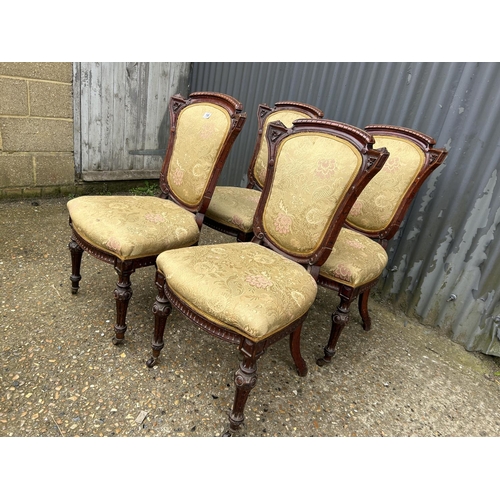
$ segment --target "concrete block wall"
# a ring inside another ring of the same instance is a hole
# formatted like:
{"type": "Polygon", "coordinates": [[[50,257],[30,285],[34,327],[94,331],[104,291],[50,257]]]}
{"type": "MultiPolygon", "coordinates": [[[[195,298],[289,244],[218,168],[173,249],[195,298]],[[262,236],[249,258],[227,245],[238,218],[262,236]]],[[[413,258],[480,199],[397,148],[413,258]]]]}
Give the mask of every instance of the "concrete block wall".
{"type": "Polygon", "coordinates": [[[72,62],[0,62],[0,198],[8,198],[48,196],[75,192],[75,179],[73,129],[72,62]]]}

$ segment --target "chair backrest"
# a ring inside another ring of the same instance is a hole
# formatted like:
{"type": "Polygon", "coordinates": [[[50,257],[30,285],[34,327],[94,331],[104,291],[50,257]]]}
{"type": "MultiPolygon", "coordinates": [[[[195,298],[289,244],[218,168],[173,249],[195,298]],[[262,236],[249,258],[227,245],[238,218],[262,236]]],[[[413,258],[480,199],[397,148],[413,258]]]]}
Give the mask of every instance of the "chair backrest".
{"type": "Polygon", "coordinates": [[[258,187],[262,189],[265,181],[267,168],[268,154],[268,147],[266,137],[267,128],[270,122],[280,121],[287,127],[292,127],[293,122],[298,119],[319,119],[323,117],[323,112],[319,109],[313,106],[299,102],[289,101],[276,102],[273,109],[266,104],[260,104],[257,111],[258,125],[258,133],[253,155],[248,171],[248,188],[258,187]]]}
{"type": "Polygon", "coordinates": [[[416,131],[406,128],[388,125],[369,125],[364,129],[375,138],[375,147],[386,147],[390,155],[381,172],[371,180],[355,202],[346,220],[346,226],[379,241],[384,246],[395,235],[412,201],[422,184],[437,167],[442,164],[447,154],[446,150],[433,148],[436,142],[433,138],[416,131]]]}
{"type": "Polygon", "coordinates": [[[179,95],[172,96],[170,103],[170,134],[168,147],[160,176],[161,197],[171,199],[188,210],[203,214],[208,206],[220,173],[231,148],[246,119],[246,113],[242,112],[242,104],[232,97],[221,93],[205,92],[194,92],[186,99],[179,95]]]}
{"type": "Polygon", "coordinates": [[[254,220],[254,242],[259,242],[300,263],[309,266],[313,276],[328,257],[348,213],[356,197],[375,174],[380,170],[389,155],[385,149],[376,150],[372,148],[375,141],[370,134],[353,126],[328,120],[297,120],[289,130],[283,123],[272,122],[268,127],[267,138],[270,153],[267,177],[254,220]]]}

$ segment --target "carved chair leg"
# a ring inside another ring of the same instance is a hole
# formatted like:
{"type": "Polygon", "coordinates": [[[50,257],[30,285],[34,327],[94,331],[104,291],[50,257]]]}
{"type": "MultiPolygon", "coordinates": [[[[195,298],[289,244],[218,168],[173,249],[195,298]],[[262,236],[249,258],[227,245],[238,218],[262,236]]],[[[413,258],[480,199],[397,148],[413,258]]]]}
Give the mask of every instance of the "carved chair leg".
{"type": "Polygon", "coordinates": [[[230,425],[228,430],[223,433],[223,436],[229,437],[239,430],[244,421],[244,410],[250,391],[255,387],[257,380],[257,361],[264,351],[262,344],[256,344],[247,339],[245,339],[240,347],[243,357],[238,370],[236,371],[234,380],[236,388],[235,396],[232,410],[229,416],[230,425]]]}
{"type": "Polygon", "coordinates": [[[125,337],[125,333],[127,329],[126,318],[129,301],[133,294],[131,286],[130,276],[135,270],[132,263],[126,261],[120,262],[114,267],[118,275],[118,281],[114,293],[116,305],[116,323],[114,327],[115,335],[112,340],[113,344],[117,345],[123,343],[125,337]]]}
{"type": "Polygon", "coordinates": [[[349,288],[348,290],[342,290],[338,292],[341,299],[336,311],[332,316],[332,324],[330,336],[327,346],[324,349],[324,357],[316,360],[318,367],[330,363],[336,352],[335,348],[343,329],[349,321],[349,310],[351,303],[355,297],[354,289],[349,288]]]}
{"type": "Polygon", "coordinates": [[[70,277],[72,284],[72,294],[77,294],[79,287],[79,283],[81,279],[80,271],[82,258],[83,254],[83,250],[72,236],[70,241],[68,245],[71,255],[72,269],[72,273],[70,277]]]}
{"type": "Polygon", "coordinates": [[[308,370],[307,365],[301,354],[300,347],[300,336],[301,332],[302,324],[294,330],[290,336],[289,342],[291,354],[298,372],[299,376],[303,377],[307,375],[308,370]]]}
{"type": "Polygon", "coordinates": [[[366,290],[359,295],[358,302],[358,309],[362,319],[363,325],[363,329],[368,332],[371,328],[371,319],[369,315],[368,306],[369,295],[372,288],[366,290]]]}
{"type": "Polygon", "coordinates": [[[148,367],[152,367],[156,364],[161,351],[164,346],[163,337],[167,319],[172,310],[172,307],[165,295],[164,289],[165,279],[161,273],[157,272],[155,281],[158,291],[158,292],[153,309],[155,326],[152,347],[152,355],[146,363],[148,367]]]}

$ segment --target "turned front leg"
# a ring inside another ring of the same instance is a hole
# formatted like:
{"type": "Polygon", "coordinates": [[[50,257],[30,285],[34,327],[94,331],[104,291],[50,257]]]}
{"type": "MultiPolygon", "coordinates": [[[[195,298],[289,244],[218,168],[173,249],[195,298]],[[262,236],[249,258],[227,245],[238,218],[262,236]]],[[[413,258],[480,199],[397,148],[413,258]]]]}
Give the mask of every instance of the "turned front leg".
{"type": "Polygon", "coordinates": [[[244,410],[250,391],[255,387],[257,380],[257,361],[264,351],[263,345],[254,343],[247,339],[245,339],[240,347],[243,357],[238,370],[236,371],[234,380],[236,388],[234,401],[232,410],[229,416],[230,425],[228,430],[222,436],[229,436],[238,431],[244,421],[244,410]]]}
{"type": "Polygon", "coordinates": [[[119,278],[114,291],[114,295],[116,304],[116,322],[114,328],[115,335],[112,340],[115,345],[123,343],[125,335],[127,329],[126,318],[129,302],[133,294],[131,286],[130,276],[135,270],[132,263],[126,262],[120,262],[114,267],[117,273],[119,278]]]}
{"type": "Polygon", "coordinates": [[[146,363],[148,367],[152,367],[157,363],[160,352],[164,346],[163,338],[167,319],[172,310],[172,306],[166,297],[164,289],[165,279],[161,273],[157,271],[155,282],[158,292],[153,308],[154,320],[154,333],[152,345],[152,355],[146,363]]]}

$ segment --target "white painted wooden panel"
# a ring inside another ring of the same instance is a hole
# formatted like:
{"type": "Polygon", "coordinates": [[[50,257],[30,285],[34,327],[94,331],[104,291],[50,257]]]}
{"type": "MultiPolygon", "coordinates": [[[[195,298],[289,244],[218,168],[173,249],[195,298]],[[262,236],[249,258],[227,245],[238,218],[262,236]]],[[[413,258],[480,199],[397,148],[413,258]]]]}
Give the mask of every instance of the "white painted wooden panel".
{"type": "Polygon", "coordinates": [[[74,64],[75,144],[75,162],[78,176],[87,181],[103,181],[158,178],[163,159],[161,152],[166,149],[168,134],[168,106],[171,96],[177,93],[187,96],[191,64],[187,62],[82,62],[74,64]]]}

